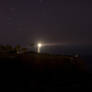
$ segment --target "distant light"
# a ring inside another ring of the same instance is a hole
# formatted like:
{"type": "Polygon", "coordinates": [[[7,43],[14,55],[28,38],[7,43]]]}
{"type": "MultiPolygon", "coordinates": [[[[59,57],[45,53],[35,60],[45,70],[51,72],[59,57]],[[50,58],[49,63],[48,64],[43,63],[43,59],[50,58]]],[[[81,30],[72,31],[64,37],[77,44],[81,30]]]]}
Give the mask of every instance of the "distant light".
{"type": "Polygon", "coordinates": [[[37,45],[37,51],[39,54],[42,46],[42,45],[43,44],[39,43],[37,45]]]}
{"type": "Polygon", "coordinates": [[[38,48],[41,48],[42,46],[42,44],[40,43],[38,43],[38,48]]]}

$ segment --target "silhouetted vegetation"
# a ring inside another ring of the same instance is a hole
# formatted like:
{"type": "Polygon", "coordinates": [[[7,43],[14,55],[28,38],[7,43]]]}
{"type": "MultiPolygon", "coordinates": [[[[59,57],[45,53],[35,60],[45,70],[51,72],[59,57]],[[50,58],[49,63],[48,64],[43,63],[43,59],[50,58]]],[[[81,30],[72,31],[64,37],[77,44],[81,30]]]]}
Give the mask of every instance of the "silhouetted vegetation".
{"type": "Polygon", "coordinates": [[[13,47],[10,45],[0,45],[0,53],[6,54],[7,52],[7,54],[11,53],[11,54],[15,53],[13,54],[19,54],[27,52],[27,48],[24,48],[19,45],[17,45],[14,47],[13,47]]]}

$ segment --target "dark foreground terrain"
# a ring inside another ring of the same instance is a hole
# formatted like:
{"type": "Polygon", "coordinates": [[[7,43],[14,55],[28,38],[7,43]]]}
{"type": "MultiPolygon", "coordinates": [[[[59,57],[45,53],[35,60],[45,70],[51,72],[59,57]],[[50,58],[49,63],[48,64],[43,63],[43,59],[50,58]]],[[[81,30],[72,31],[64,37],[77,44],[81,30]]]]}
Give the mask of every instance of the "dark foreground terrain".
{"type": "MultiPolygon", "coordinates": [[[[1,90],[5,91],[20,92],[36,91],[40,90],[48,92],[57,92],[61,90],[62,91],[63,89],[61,88],[84,88],[82,89],[88,88],[92,88],[92,75],[86,71],[86,66],[80,58],[76,58],[69,56],[59,56],[43,54],[33,54],[27,55],[29,54],[25,54],[21,55],[12,55],[0,56],[0,85],[1,83],[0,90],[1,90]]],[[[3,91],[0,91],[1,92],[3,91]]]]}

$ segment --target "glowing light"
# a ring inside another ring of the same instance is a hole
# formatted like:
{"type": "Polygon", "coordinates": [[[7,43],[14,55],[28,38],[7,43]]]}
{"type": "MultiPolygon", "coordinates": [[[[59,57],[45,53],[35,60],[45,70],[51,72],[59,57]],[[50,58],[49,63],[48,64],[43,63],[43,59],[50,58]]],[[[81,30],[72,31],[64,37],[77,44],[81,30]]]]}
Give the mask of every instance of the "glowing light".
{"type": "Polygon", "coordinates": [[[38,48],[41,48],[42,46],[42,44],[40,43],[38,43],[38,48]]]}
{"type": "Polygon", "coordinates": [[[39,43],[37,45],[37,52],[40,53],[40,48],[41,50],[42,45],[43,44],[39,43]]]}

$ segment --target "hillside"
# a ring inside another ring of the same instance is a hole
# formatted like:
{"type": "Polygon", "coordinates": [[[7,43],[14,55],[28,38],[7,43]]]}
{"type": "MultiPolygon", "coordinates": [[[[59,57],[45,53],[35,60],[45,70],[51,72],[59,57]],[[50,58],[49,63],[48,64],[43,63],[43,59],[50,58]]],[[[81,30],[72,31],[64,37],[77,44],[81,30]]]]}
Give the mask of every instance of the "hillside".
{"type": "Polygon", "coordinates": [[[19,55],[10,55],[6,57],[6,54],[4,57],[0,57],[0,63],[1,81],[2,87],[8,87],[9,89],[13,88],[12,91],[13,89],[20,90],[32,90],[29,88],[43,88],[48,90],[49,89],[67,88],[77,88],[84,87],[88,87],[92,86],[90,84],[91,76],[87,73],[84,62],[79,58],[77,58],[70,56],[55,55],[41,54],[23,54],[19,55]]]}

